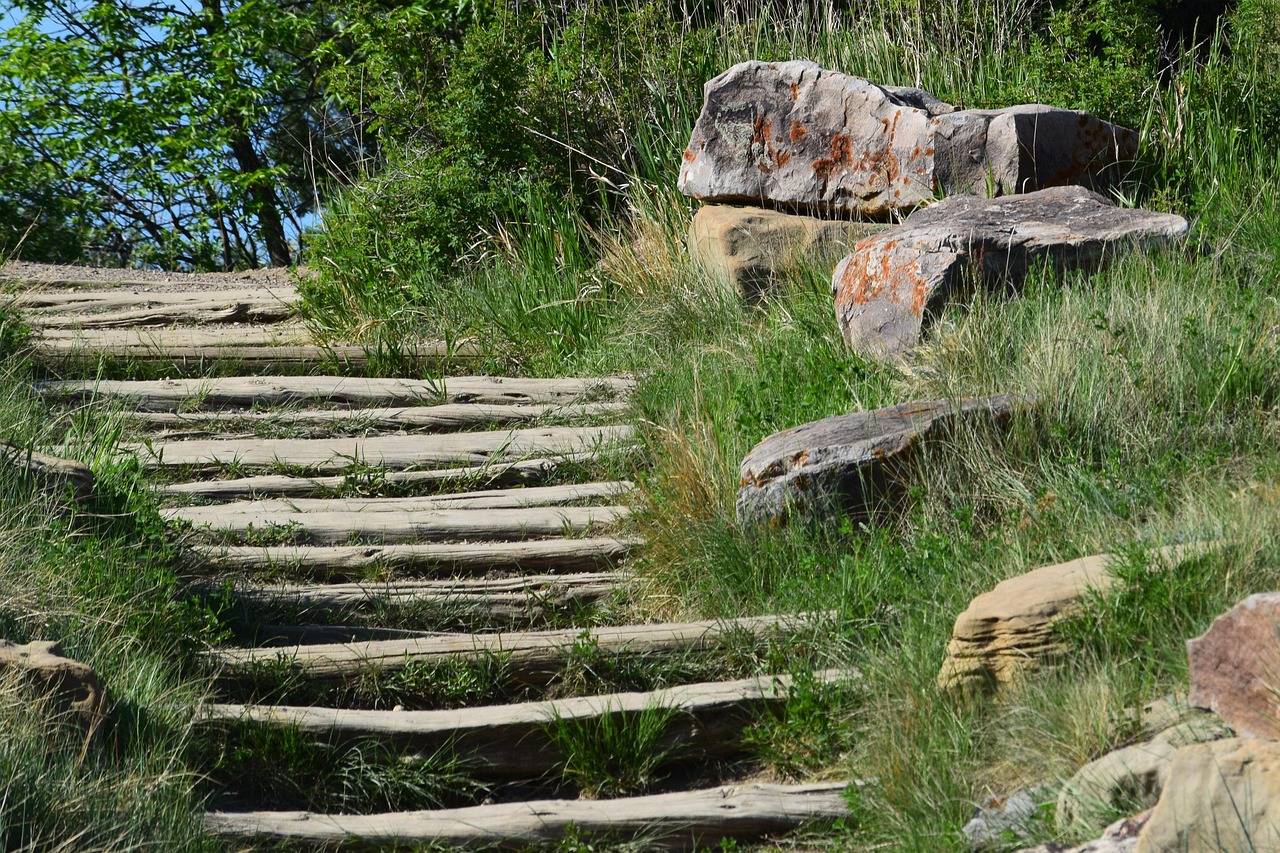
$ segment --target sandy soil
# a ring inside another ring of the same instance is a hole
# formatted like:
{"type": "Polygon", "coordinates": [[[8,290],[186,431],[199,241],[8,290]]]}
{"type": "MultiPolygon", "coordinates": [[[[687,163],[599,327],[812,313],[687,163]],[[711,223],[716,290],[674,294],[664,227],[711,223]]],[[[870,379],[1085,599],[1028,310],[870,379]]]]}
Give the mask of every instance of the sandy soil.
{"type": "Polygon", "coordinates": [[[203,290],[291,287],[297,274],[306,275],[305,267],[294,270],[272,268],[229,273],[206,273],[192,274],[146,270],[43,264],[24,262],[10,262],[0,265],[0,288],[11,289],[15,285],[25,285],[37,287],[114,286],[127,286],[154,292],[199,288],[203,290]]]}

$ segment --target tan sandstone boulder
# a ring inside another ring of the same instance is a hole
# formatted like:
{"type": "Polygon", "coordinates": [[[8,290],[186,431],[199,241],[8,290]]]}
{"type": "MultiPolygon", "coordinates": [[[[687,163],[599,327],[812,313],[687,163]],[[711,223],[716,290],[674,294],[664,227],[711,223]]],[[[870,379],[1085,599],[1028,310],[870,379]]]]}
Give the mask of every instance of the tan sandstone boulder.
{"type": "MultiPolygon", "coordinates": [[[[1107,566],[1115,557],[1103,553],[1041,568],[1001,582],[990,591],[976,597],[957,619],[938,681],[941,689],[967,691],[1011,683],[1022,673],[1067,650],[1055,636],[1055,626],[1063,620],[1080,614],[1085,596],[1090,590],[1105,592],[1115,581],[1107,566]]],[[[1206,544],[1166,547],[1157,552],[1163,561],[1174,562],[1204,552],[1206,544]]]]}
{"type": "Polygon", "coordinates": [[[1227,851],[1250,851],[1254,853],[1273,853],[1280,850],[1280,743],[1270,740],[1234,738],[1181,748],[1175,753],[1162,794],[1138,840],[1137,853],[1223,853],[1227,851]]]}
{"type": "Polygon", "coordinates": [[[1032,104],[997,110],[958,110],[923,90],[880,85],[803,61],[772,63],[749,61],[734,66],[704,85],[704,105],[685,153],[678,184],[681,192],[707,202],[748,204],[823,215],[855,215],[884,219],[946,195],[963,193],[1010,194],[1075,183],[1104,190],[1123,179],[1136,155],[1138,134],[1083,112],[1032,104]]]}
{"type": "Polygon", "coordinates": [[[47,641],[35,641],[25,644],[17,644],[7,640],[0,640],[0,671],[20,673],[40,695],[48,699],[56,713],[75,715],[92,724],[96,723],[105,709],[105,695],[92,669],[87,665],[66,657],[59,643],[47,641]]]}
{"type": "Polygon", "coordinates": [[[1280,684],[1280,592],[1252,595],[1218,618],[1202,636],[1187,642],[1190,671],[1190,703],[1196,706],[1210,709],[1233,727],[1241,737],[1280,739],[1280,699],[1276,692],[1280,684]]]}
{"type": "Polygon", "coordinates": [[[689,231],[689,249],[691,257],[713,276],[728,283],[744,297],[753,298],[765,292],[781,277],[802,262],[833,265],[861,239],[886,227],[870,223],[790,214],[761,208],[723,205],[703,205],[694,216],[689,231]]]}

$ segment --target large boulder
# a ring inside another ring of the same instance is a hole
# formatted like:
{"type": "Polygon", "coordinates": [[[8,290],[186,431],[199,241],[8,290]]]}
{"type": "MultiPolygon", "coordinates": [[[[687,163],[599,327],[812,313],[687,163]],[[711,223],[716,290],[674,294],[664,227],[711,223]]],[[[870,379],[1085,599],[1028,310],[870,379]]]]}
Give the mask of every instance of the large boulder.
{"type": "MultiPolygon", "coordinates": [[[[945,659],[938,676],[939,688],[950,691],[975,692],[1012,683],[1022,674],[1067,649],[1055,631],[1059,622],[1082,613],[1085,596],[1090,591],[1106,592],[1116,581],[1108,567],[1115,557],[1103,553],[1041,568],[1007,579],[972,600],[967,609],[957,617],[945,659]]],[[[1206,544],[1164,547],[1157,552],[1160,560],[1173,564],[1206,551],[1206,544]]]]}
{"type": "Polygon", "coordinates": [[[1138,840],[1137,853],[1220,853],[1224,851],[1280,851],[1280,743],[1272,740],[1232,738],[1178,749],[1169,768],[1163,792],[1138,840]]]}
{"type": "Polygon", "coordinates": [[[961,419],[976,425],[1006,423],[1013,412],[1026,407],[1028,402],[1008,394],[956,401],[936,400],[905,403],[881,409],[832,417],[775,433],[756,445],[741,464],[736,508],[739,521],[746,524],[780,525],[793,513],[819,517],[841,512],[867,521],[877,509],[892,509],[904,496],[906,475],[922,442],[941,437],[961,419]]]}
{"type": "Polygon", "coordinates": [[[1013,194],[1066,184],[1083,184],[1102,190],[1121,181],[1136,157],[1138,134],[1085,113],[1039,105],[1023,105],[1000,110],[958,110],[921,90],[883,86],[803,61],[768,63],[752,61],[736,65],[704,85],[704,105],[685,153],[678,184],[681,192],[707,202],[751,204],[825,215],[853,214],[882,219],[950,194],[1013,194]]]}
{"type": "Polygon", "coordinates": [[[1188,221],[1176,215],[1120,208],[1106,198],[1075,185],[996,199],[953,197],[913,213],[899,226],[861,240],[834,271],[832,286],[838,323],[849,347],[868,357],[893,359],[907,355],[917,344],[927,318],[937,314],[947,302],[979,285],[1002,288],[1017,287],[1031,267],[1046,263],[1057,270],[1096,269],[1121,251],[1182,240],[1188,232],[1188,221]]]}
{"type": "Polygon", "coordinates": [[[25,644],[17,644],[7,640],[0,640],[0,672],[16,672],[35,689],[37,693],[48,700],[54,713],[75,715],[92,724],[96,724],[104,710],[105,696],[92,669],[87,665],[66,657],[59,643],[46,641],[35,641],[25,644]]]}
{"type": "Polygon", "coordinates": [[[1241,737],[1280,739],[1280,699],[1276,692],[1280,682],[1280,593],[1272,592],[1252,595],[1218,618],[1202,636],[1187,642],[1190,670],[1190,703],[1211,710],[1232,726],[1241,737]]]}
{"type": "Polygon", "coordinates": [[[826,264],[828,268],[849,252],[859,240],[887,226],[844,219],[824,219],[759,208],[722,205],[704,205],[694,214],[689,233],[689,250],[692,258],[713,276],[727,282],[746,298],[754,298],[765,292],[781,277],[801,263],[826,264]]]}
{"type": "Polygon", "coordinates": [[[1163,788],[1177,747],[1163,742],[1147,742],[1115,750],[1085,765],[1068,781],[1059,794],[1055,816],[1059,827],[1068,830],[1092,828],[1119,809],[1129,808],[1146,809],[1155,805],[1163,788]]]}

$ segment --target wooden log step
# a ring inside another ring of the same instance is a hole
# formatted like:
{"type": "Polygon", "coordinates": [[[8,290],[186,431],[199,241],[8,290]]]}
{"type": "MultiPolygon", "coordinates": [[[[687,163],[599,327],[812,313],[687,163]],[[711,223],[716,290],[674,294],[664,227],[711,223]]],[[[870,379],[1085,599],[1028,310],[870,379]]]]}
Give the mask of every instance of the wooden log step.
{"type": "MultiPolygon", "coordinates": [[[[789,674],[685,685],[644,692],[632,692],[514,704],[433,711],[394,711],[224,704],[207,706],[201,717],[201,723],[245,722],[276,727],[293,727],[335,746],[373,739],[399,750],[430,754],[447,747],[466,763],[470,773],[479,777],[536,778],[563,767],[564,758],[548,727],[555,721],[587,721],[608,716],[627,721],[645,713],[671,711],[667,731],[657,746],[660,751],[679,750],[683,758],[731,755],[741,750],[741,731],[763,713],[782,705],[788,699],[793,679],[789,674]]],[[[829,670],[815,674],[815,680],[825,684],[857,678],[847,670],[829,670]]]]}
{"type": "Polygon", "coordinates": [[[724,838],[748,839],[785,833],[805,823],[837,820],[847,814],[848,805],[844,795],[848,782],[787,786],[758,783],[612,800],[551,800],[487,805],[456,809],[359,816],[318,814],[305,812],[217,812],[204,815],[205,831],[216,836],[243,839],[289,839],[313,845],[358,847],[423,844],[452,845],[471,848],[523,849],[535,843],[560,841],[570,830],[578,836],[642,839],[647,849],[684,850],[717,843],[724,838]]]}
{"type": "Polygon", "coordinates": [[[450,404],[436,406],[359,409],[315,409],[256,412],[219,411],[190,413],[170,412],[137,412],[129,414],[130,420],[161,428],[185,427],[206,428],[216,425],[266,424],[286,427],[315,427],[329,431],[382,429],[389,430],[412,428],[443,431],[467,429],[477,426],[515,424],[550,418],[579,419],[616,415],[626,410],[626,403],[608,402],[575,405],[538,404],[534,405],[450,404]]]}
{"type": "Polygon", "coordinates": [[[234,540],[279,530],[294,542],[318,545],[337,545],[356,541],[383,544],[441,541],[516,540],[571,534],[587,535],[601,532],[629,514],[630,510],[622,506],[593,506],[589,507],[529,507],[510,509],[442,510],[362,512],[317,512],[259,518],[252,515],[236,515],[204,521],[196,531],[234,540]]]}
{"type": "Polygon", "coordinates": [[[379,498],[291,499],[246,501],[210,506],[172,508],[161,510],[162,517],[188,521],[197,526],[206,524],[218,527],[227,519],[240,516],[252,516],[254,521],[266,524],[285,524],[298,514],[316,513],[387,512],[416,512],[439,509],[503,509],[542,506],[560,506],[601,499],[612,499],[627,495],[634,491],[634,485],[626,481],[604,482],[443,494],[423,497],[379,498]]]}
{"type": "Polygon", "coordinates": [[[626,445],[604,453],[565,454],[556,457],[521,460],[516,462],[414,471],[381,471],[369,482],[359,476],[302,477],[285,475],[264,475],[222,480],[203,480],[158,486],[159,493],[170,496],[181,496],[224,501],[244,498],[293,497],[303,498],[319,496],[350,487],[409,487],[456,481],[465,481],[488,485],[513,485],[543,480],[566,462],[589,464],[616,452],[632,449],[626,445]]]}
{"type": "Polygon", "coordinates": [[[321,578],[359,578],[373,571],[400,573],[423,572],[458,574],[482,574],[494,571],[535,571],[567,574],[609,568],[641,545],[640,541],[614,538],[550,539],[516,542],[484,542],[455,544],[433,543],[376,546],[352,545],[325,547],[274,546],[192,546],[192,554],[204,568],[245,573],[263,569],[283,568],[321,578]]]}
{"type": "Polygon", "coordinates": [[[221,300],[211,300],[183,305],[96,312],[70,312],[56,311],[24,312],[24,319],[29,326],[38,329],[114,329],[156,327],[167,327],[179,324],[196,326],[237,323],[277,323],[286,321],[293,315],[293,309],[288,305],[221,300]]]}
{"type": "Polygon", "coordinates": [[[141,381],[103,380],[47,382],[38,386],[43,393],[60,397],[125,398],[141,411],[172,412],[200,409],[257,408],[316,403],[341,404],[360,407],[413,406],[453,403],[526,404],[548,403],[568,404],[626,395],[635,383],[629,379],[613,377],[559,379],[526,379],[499,377],[447,377],[439,380],[383,379],[313,376],[303,377],[238,377],[141,381]]]}
{"type": "Polygon", "coordinates": [[[115,287],[73,291],[36,290],[17,294],[12,305],[26,313],[37,311],[57,311],[61,313],[107,311],[140,308],[204,305],[213,302],[259,305],[292,306],[298,302],[297,289],[290,287],[274,287],[270,289],[245,289],[160,291],[137,287],[115,287]]]}
{"type": "Polygon", "coordinates": [[[285,606],[308,613],[349,613],[377,605],[402,606],[426,603],[448,613],[503,621],[524,620],[550,612],[564,612],[589,607],[617,592],[625,576],[616,572],[592,572],[577,574],[548,574],[503,578],[457,578],[445,580],[410,580],[352,583],[316,584],[237,585],[231,592],[232,597],[249,606],[285,606]]]}
{"type": "MultiPolygon", "coordinates": [[[[140,364],[186,366],[217,362],[238,365],[245,369],[299,369],[337,363],[354,369],[368,368],[369,360],[363,347],[351,345],[324,346],[311,343],[298,330],[272,332],[273,327],[252,326],[241,329],[233,327],[210,329],[176,328],[152,329],[45,329],[31,339],[29,346],[36,360],[54,364],[83,361],[105,357],[132,361],[140,364]]],[[[444,347],[429,348],[424,358],[440,358],[445,355],[444,347]]]]}
{"type": "Polygon", "coordinates": [[[307,645],[286,649],[229,648],[206,653],[207,660],[219,667],[223,676],[233,676],[280,663],[291,664],[300,675],[316,680],[342,680],[370,672],[387,673],[398,671],[410,665],[455,660],[481,661],[500,654],[514,680],[538,684],[554,676],[572,648],[586,641],[603,653],[628,656],[669,654],[716,647],[733,635],[765,636],[777,630],[803,627],[814,617],[807,614],[747,617],[725,620],[617,626],[546,631],[457,634],[418,640],[307,645]]]}
{"type": "Polygon", "coordinates": [[[512,461],[524,457],[601,451],[608,446],[629,443],[635,435],[630,425],[591,427],[547,427],[462,433],[329,438],[325,439],[281,439],[195,440],[126,445],[122,448],[136,454],[144,470],[191,467],[206,469],[232,464],[249,470],[288,465],[321,474],[332,474],[358,467],[380,467],[392,470],[420,467],[478,466],[493,461],[512,461]]]}

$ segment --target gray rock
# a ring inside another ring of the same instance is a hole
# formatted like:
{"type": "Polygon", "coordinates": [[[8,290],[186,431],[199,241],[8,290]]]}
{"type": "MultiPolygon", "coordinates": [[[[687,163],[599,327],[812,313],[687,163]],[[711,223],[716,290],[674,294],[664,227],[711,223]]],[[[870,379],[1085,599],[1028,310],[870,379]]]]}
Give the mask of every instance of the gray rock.
{"type": "Polygon", "coordinates": [[[1275,691],[1280,677],[1280,592],[1253,594],[1218,618],[1202,636],[1187,642],[1190,671],[1190,704],[1212,710],[1243,737],[1280,738],[1280,698],[1275,691]]]}
{"type": "Polygon", "coordinates": [[[865,355],[880,358],[902,357],[917,345],[926,319],[976,284],[995,287],[1019,286],[1031,266],[1047,263],[1057,270],[1079,269],[1094,270],[1119,252],[1184,239],[1189,227],[1185,219],[1175,215],[1119,208],[1103,197],[1080,187],[1061,187],[997,199],[953,197],[913,213],[901,225],[860,241],[853,252],[836,267],[832,284],[838,322],[848,346],[865,355]]]}
{"type": "Polygon", "coordinates": [[[1034,832],[1036,824],[1041,822],[1040,803],[1042,790],[1022,790],[1005,797],[995,799],[980,807],[975,816],[962,828],[962,832],[972,848],[979,850],[1006,843],[1011,839],[1026,838],[1034,832]]]}
{"type": "Polygon", "coordinates": [[[694,216],[689,231],[690,256],[712,276],[725,281],[749,300],[769,290],[781,277],[801,263],[826,264],[828,268],[849,252],[857,241],[887,226],[839,219],[821,219],[759,208],[722,205],[703,205],[694,216]]]}
{"type": "Polygon", "coordinates": [[[965,193],[1010,194],[1075,183],[1102,189],[1118,184],[1137,154],[1137,134],[1083,112],[1038,105],[1023,105],[1001,110],[958,110],[922,90],[882,86],[805,62],[764,63],[752,61],[738,64],[704,85],[704,105],[685,154],[678,185],[683,193],[709,202],[744,203],[819,214],[856,214],[878,219],[927,203],[942,195],[965,193]]]}
{"type": "Polygon", "coordinates": [[[778,432],[758,444],[742,462],[736,508],[739,521],[744,524],[780,525],[793,513],[819,517],[844,512],[859,520],[867,520],[876,509],[892,509],[904,498],[905,479],[920,443],[942,436],[960,420],[977,425],[1005,424],[1014,411],[1026,408],[1026,401],[1008,394],[953,402],[940,400],[905,403],[872,411],[836,416],[778,432]]]}

